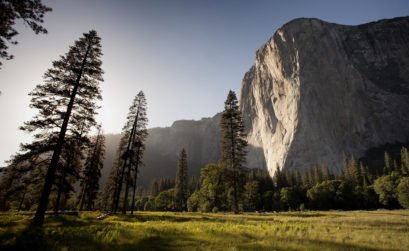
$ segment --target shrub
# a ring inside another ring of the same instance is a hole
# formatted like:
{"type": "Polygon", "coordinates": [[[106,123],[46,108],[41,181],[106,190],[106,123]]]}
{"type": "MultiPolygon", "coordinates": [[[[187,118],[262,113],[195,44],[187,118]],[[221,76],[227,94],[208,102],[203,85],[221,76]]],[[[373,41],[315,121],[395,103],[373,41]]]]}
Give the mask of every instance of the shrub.
{"type": "Polygon", "coordinates": [[[173,188],[160,192],[158,195],[155,200],[155,206],[156,210],[165,211],[173,211],[176,209],[175,198],[174,193],[175,195],[175,189],[173,188]]]}
{"type": "Polygon", "coordinates": [[[213,207],[211,202],[207,201],[205,201],[200,205],[199,210],[201,212],[210,212],[213,207]]]}
{"type": "Polygon", "coordinates": [[[200,205],[201,197],[201,195],[199,191],[196,191],[188,198],[187,203],[187,208],[189,212],[196,212],[198,209],[200,205]]]}
{"type": "Polygon", "coordinates": [[[280,201],[282,205],[285,209],[291,208],[292,209],[298,209],[303,200],[303,197],[305,197],[305,192],[300,189],[301,188],[295,187],[285,187],[281,189],[280,194],[280,201]]]}
{"type": "Polygon", "coordinates": [[[379,195],[379,202],[386,206],[392,208],[398,207],[399,204],[397,200],[398,196],[397,187],[399,183],[400,176],[397,172],[393,172],[389,175],[383,176],[375,180],[374,184],[374,188],[375,192],[379,195]]]}
{"type": "Polygon", "coordinates": [[[331,209],[349,209],[351,201],[353,201],[353,190],[350,184],[344,181],[340,180],[332,180],[328,181],[325,181],[313,187],[307,191],[307,196],[310,200],[310,208],[326,210],[331,209]]]}
{"type": "Polygon", "coordinates": [[[144,207],[146,203],[150,198],[149,196],[142,196],[137,199],[136,198],[135,205],[135,209],[139,211],[143,211],[144,209],[144,207]]]}
{"type": "Polygon", "coordinates": [[[155,210],[155,199],[154,197],[150,197],[146,202],[144,206],[144,210],[147,211],[151,211],[155,210]]]}

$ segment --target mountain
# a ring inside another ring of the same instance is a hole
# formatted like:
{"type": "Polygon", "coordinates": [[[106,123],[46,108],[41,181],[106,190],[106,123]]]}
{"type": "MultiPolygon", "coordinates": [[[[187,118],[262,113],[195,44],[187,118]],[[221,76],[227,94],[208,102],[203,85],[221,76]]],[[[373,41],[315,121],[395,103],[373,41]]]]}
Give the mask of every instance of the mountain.
{"type": "Polygon", "coordinates": [[[284,169],[293,168],[298,169],[325,164],[335,173],[343,166],[343,152],[359,158],[363,157],[374,148],[378,148],[390,144],[403,144],[409,142],[409,17],[402,17],[354,26],[348,26],[325,22],[321,20],[305,18],[296,19],[284,25],[257,51],[254,64],[244,77],[240,93],[240,107],[243,113],[248,134],[248,142],[256,148],[262,149],[269,172],[273,174],[277,166],[284,169]]]}
{"type": "MultiPolygon", "coordinates": [[[[164,176],[171,177],[175,177],[177,164],[178,155],[183,147],[186,149],[187,155],[189,175],[194,175],[199,178],[200,171],[207,163],[216,162],[218,161],[220,150],[220,142],[221,133],[219,123],[222,114],[218,114],[211,118],[204,118],[198,121],[190,120],[183,120],[175,121],[170,127],[158,128],[153,128],[148,130],[149,134],[146,141],[146,149],[144,159],[145,167],[140,169],[139,180],[139,184],[148,185],[153,178],[158,178],[164,176]]],[[[107,147],[105,160],[100,183],[102,187],[108,175],[115,158],[115,153],[119,144],[120,134],[108,134],[106,137],[106,145],[107,147]]]]}

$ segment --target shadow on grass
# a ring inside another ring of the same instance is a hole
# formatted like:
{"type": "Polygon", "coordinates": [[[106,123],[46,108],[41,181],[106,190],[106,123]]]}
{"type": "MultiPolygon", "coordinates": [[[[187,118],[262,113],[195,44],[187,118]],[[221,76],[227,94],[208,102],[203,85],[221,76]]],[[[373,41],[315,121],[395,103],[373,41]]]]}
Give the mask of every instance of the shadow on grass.
{"type": "Polygon", "coordinates": [[[109,218],[110,220],[115,221],[139,222],[156,221],[180,222],[196,221],[211,222],[222,222],[233,221],[235,220],[230,218],[228,219],[224,219],[217,217],[195,216],[188,216],[166,215],[146,215],[142,214],[130,215],[125,215],[119,214],[117,215],[112,215],[116,218],[109,218]]]}
{"type": "MultiPolygon", "coordinates": [[[[302,237],[294,235],[282,236],[270,233],[264,237],[257,232],[237,231],[237,232],[217,230],[213,232],[212,228],[198,230],[187,227],[179,228],[174,225],[160,227],[154,227],[155,221],[180,222],[192,221],[201,222],[232,222],[236,224],[242,224],[240,217],[244,216],[251,220],[258,216],[250,215],[240,215],[231,217],[221,214],[212,215],[202,214],[167,214],[161,215],[146,213],[138,213],[134,215],[113,215],[104,220],[98,220],[92,217],[62,216],[53,216],[47,217],[45,227],[36,227],[30,226],[13,233],[11,228],[1,234],[0,239],[5,240],[12,240],[9,246],[0,246],[0,250],[60,250],[65,248],[69,250],[160,250],[168,251],[173,250],[222,250],[232,247],[241,250],[290,250],[294,249],[319,250],[381,250],[352,243],[310,239],[306,236],[302,237]],[[127,225],[121,226],[120,222],[145,222],[153,221],[144,226],[145,230],[132,230],[139,227],[139,223],[132,227],[127,225]]],[[[280,216],[301,217],[317,217],[326,216],[326,214],[287,213],[280,216]]],[[[275,215],[270,215],[275,218],[275,215]]]]}
{"type": "MultiPolygon", "coordinates": [[[[60,250],[65,248],[69,250],[161,250],[166,251],[183,249],[188,250],[196,249],[199,247],[206,250],[223,249],[230,247],[235,247],[241,250],[289,250],[294,249],[331,250],[380,250],[348,243],[342,243],[324,240],[313,240],[294,236],[282,237],[271,235],[267,238],[263,238],[255,233],[249,234],[241,232],[233,233],[205,232],[201,236],[194,235],[188,230],[181,231],[181,230],[176,231],[172,228],[164,228],[148,234],[148,236],[133,236],[125,232],[117,236],[122,240],[116,239],[108,242],[103,239],[99,239],[91,232],[85,232],[82,224],[73,224],[64,219],[64,224],[59,226],[55,230],[52,226],[40,227],[30,226],[17,234],[14,246],[1,247],[1,250],[60,250]],[[57,232],[69,227],[73,228],[68,232],[57,232]],[[220,234],[224,236],[220,240],[220,234]]],[[[97,221],[94,225],[98,225],[101,231],[113,223],[97,221]]],[[[0,236],[3,238],[13,238],[10,234],[0,236]]]]}
{"type": "Polygon", "coordinates": [[[81,218],[77,216],[68,216],[60,215],[54,216],[54,215],[46,218],[46,221],[49,222],[53,222],[60,223],[65,226],[77,227],[86,226],[87,226],[96,221],[88,218],[81,218]]]}
{"type": "Polygon", "coordinates": [[[378,249],[374,248],[364,247],[357,245],[345,243],[341,243],[328,241],[310,240],[302,239],[303,240],[292,239],[288,239],[282,238],[284,239],[279,239],[275,240],[273,245],[253,244],[249,243],[238,245],[238,250],[259,250],[263,251],[278,250],[301,250],[299,249],[306,250],[352,250],[356,251],[360,250],[373,251],[380,251],[386,249],[378,249]],[[291,242],[296,242],[297,246],[293,247],[293,245],[287,245],[291,242]]]}
{"type": "Polygon", "coordinates": [[[33,226],[29,225],[28,227],[19,233],[15,236],[14,237],[15,233],[13,233],[13,236],[2,235],[1,239],[2,238],[11,238],[15,237],[15,241],[14,245],[7,246],[0,249],[5,250],[41,250],[49,250],[49,248],[46,243],[44,237],[44,229],[41,227],[33,226]]]}
{"type": "Polygon", "coordinates": [[[325,217],[330,215],[319,213],[312,213],[314,214],[298,212],[290,213],[292,212],[287,213],[287,212],[285,213],[280,215],[280,216],[293,217],[309,218],[320,217],[325,217]]]}

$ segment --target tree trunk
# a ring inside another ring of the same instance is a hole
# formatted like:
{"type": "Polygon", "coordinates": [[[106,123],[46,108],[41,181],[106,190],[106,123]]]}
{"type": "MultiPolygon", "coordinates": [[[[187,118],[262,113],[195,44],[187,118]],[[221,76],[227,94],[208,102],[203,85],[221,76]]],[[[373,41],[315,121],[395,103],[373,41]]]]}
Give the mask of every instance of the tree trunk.
{"type": "Polygon", "coordinates": [[[235,144],[234,137],[233,124],[232,115],[230,118],[230,132],[232,152],[231,161],[233,173],[233,186],[234,192],[233,190],[234,202],[234,213],[237,214],[238,214],[239,210],[238,209],[238,200],[237,181],[236,163],[235,152],[235,144]]]}
{"type": "MultiPolygon", "coordinates": [[[[114,199],[114,203],[113,207],[114,209],[114,213],[116,213],[118,208],[119,201],[120,195],[122,188],[123,179],[124,173],[126,168],[127,160],[129,156],[125,155],[125,156],[119,182],[118,181],[118,186],[117,191],[115,191],[114,199]]],[[[129,151],[131,146],[131,142],[136,129],[136,125],[138,120],[139,111],[138,111],[135,118],[131,132],[128,140],[127,149],[125,153],[127,154],[129,151]]]]}
{"type": "Polygon", "coordinates": [[[67,202],[68,199],[66,194],[65,193],[64,198],[62,201],[61,206],[61,212],[64,213],[66,208],[67,202]]]}
{"type": "Polygon", "coordinates": [[[88,199],[87,208],[88,211],[93,211],[94,209],[94,201],[91,201],[91,199],[88,199]]]}
{"type": "Polygon", "coordinates": [[[83,190],[82,191],[81,195],[80,200],[79,210],[82,211],[83,211],[83,207],[85,198],[85,194],[86,188],[88,186],[85,185],[83,190]]]}
{"type": "Polygon", "coordinates": [[[25,197],[27,190],[28,189],[25,189],[23,195],[22,199],[21,200],[18,208],[18,212],[21,210],[23,202],[24,202],[25,197]]]}
{"type": "MultiPolygon", "coordinates": [[[[84,187],[83,187],[80,199],[80,203],[79,210],[82,211],[84,206],[84,201],[86,197],[86,193],[88,188],[89,181],[88,177],[85,177],[84,187]]],[[[98,145],[99,145],[100,135],[100,129],[98,129],[98,133],[96,139],[95,145],[93,151],[91,161],[94,161],[96,157],[98,145]]],[[[89,196],[88,197],[87,206],[87,211],[88,209],[89,211],[91,202],[89,196]]],[[[90,164],[91,167],[93,167],[93,164],[90,164]]]]}
{"type": "Polygon", "coordinates": [[[57,195],[57,198],[55,203],[54,212],[55,215],[58,215],[59,206],[61,197],[61,188],[59,187],[57,195]]]}
{"type": "Polygon", "coordinates": [[[128,206],[128,196],[129,190],[131,169],[131,165],[129,165],[127,171],[125,182],[126,182],[125,192],[124,199],[123,203],[122,214],[126,214],[126,213],[128,206]]]}
{"type": "Polygon", "coordinates": [[[142,146],[138,145],[137,157],[135,169],[134,182],[133,192],[131,208],[131,215],[133,215],[134,208],[135,202],[136,185],[138,170],[139,161],[140,147],[142,146]]]}
{"type": "Polygon", "coordinates": [[[49,167],[46,174],[44,186],[35,216],[33,220],[33,225],[41,226],[43,224],[45,212],[47,208],[48,201],[52,186],[55,178],[55,174],[59,160],[60,155],[64,144],[65,136],[68,124],[69,118],[70,118],[74,102],[79,86],[83,71],[90,48],[90,45],[88,45],[84,58],[82,62],[81,68],[76,80],[73,90],[71,94],[69,104],[68,103],[66,114],[65,112],[63,123],[59,135],[57,143],[55,147],[49,167]]]}
{"type": "Polygon", "coordinates": [[[58,212],[61,198],[62,190],[63,188],[66,175],[65,171],[64,173],[63,171],[63,176],[58,186],[57,198],[55,203],[54,212],[55,215],[58,215],[58,212]]]}

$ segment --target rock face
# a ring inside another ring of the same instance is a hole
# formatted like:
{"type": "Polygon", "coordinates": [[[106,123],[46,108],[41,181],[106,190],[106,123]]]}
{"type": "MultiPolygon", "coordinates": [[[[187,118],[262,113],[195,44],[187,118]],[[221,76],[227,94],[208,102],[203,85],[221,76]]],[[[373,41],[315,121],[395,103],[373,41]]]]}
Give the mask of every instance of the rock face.
{"type": "MultiPolygon", "coordinates": [[[[329,23],[316,19],[295,19],[282,27],[256,53],[255,63],[245,75],[241,86],[240,103],[248,133],[248,142],[256,149],[262,149],[267,167],[272,176],[276,167],[301,169],[315,165],[325,164],[336,174],[342,166],[342,152],[360,158],[367,149],[388,143],[409,142],[409,17],[403,17],[354,26],[347,26],[329,23]]],[[[250,162],[263,164],[263,159],[251,150],[248,157],[250,162]]]]}

